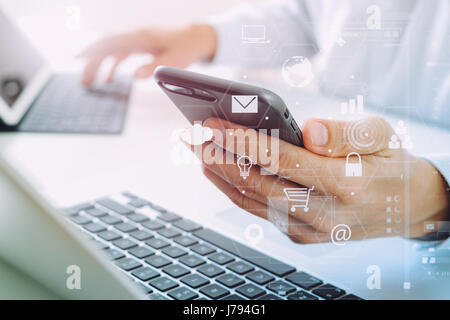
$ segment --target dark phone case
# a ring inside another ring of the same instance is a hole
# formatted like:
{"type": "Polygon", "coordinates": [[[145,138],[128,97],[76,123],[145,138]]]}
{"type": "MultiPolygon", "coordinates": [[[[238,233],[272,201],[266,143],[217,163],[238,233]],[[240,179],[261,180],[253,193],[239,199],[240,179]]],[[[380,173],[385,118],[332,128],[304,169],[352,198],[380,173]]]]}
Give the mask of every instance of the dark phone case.
{"type": "Polygon", "coordinates": [[[157,83],[183,114],[192,124],[197,121],[203,121],[211,117],[220,118],[255,129],[267,129],[267,134],[271,134],[271,129],[279,129],[279,137],[283,140],[292,144],[303,147],[302,133],[283,101],[279,96],[268,90],[242,83],[221,79],[167,66],[159,66],[155,71],[154,76],[157,83]],[[258,113],[232,113],[232,97],[240,95],[254,95],[258,97],[258,113]]]}

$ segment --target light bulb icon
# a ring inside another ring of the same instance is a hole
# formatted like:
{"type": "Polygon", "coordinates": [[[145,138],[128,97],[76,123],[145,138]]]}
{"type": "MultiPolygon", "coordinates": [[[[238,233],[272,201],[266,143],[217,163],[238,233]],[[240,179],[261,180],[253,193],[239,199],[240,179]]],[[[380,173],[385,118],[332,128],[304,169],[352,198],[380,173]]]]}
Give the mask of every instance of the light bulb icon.
{"type": "Polygon", "coordinates": [[[240,176],[244,179],[245,179],[249,176],[250,172],[250,168],[252,167],[253,163],[250,157],[243,155],[245,156],[240,156],[237,161],[237,164],[239,168],[240,172],[240,176]]]}

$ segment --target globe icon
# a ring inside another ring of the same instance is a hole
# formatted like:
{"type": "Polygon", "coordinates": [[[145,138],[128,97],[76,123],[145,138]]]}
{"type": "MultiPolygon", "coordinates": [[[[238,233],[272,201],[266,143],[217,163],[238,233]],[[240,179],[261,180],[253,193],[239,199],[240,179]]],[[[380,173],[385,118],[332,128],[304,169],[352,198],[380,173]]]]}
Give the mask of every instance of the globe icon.
{"type": "Polygon", "coordinates": [[[283,63],[282,68],[282,74],[284,81],[293,87],[302,87],[306,86],[310,84],[314,78],[313,70],[311,62],[306,57],[300,56],[294,56],[289,58],[283,63]]]}

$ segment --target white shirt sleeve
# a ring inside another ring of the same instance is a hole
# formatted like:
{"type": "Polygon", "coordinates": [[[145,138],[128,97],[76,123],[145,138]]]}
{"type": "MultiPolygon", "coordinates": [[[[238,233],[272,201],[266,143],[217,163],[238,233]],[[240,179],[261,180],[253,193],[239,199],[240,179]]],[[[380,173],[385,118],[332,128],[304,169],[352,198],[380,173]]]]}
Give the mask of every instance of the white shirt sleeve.
{"type": "MultiPolygon", "coordinates": [[[[209,17],[206,22],[214,27],[217,34],[217,50],[213,62],[228,65],[234,64],[239,66],[254,67],[268,66],[268,63],[272,64],[277,63],[277,51],[281,46],[291,43],[314,43],[313,25],[305,1],[285,0],[283,1],[269,1],[259,5],[249,4],[242,4],[222,14],[209,17]]],[[[310,45],[302,54],[306,56],[315,54],[310,45]]]]}

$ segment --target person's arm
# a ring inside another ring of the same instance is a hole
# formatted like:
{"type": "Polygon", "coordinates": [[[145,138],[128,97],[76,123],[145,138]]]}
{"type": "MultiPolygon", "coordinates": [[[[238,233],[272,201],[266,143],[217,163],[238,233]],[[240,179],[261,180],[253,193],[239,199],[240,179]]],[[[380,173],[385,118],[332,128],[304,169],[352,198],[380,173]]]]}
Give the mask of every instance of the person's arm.
{"type": "Polygon", "coordinates": [[[241,66],[267,66],[267,63],[274,64],[282,63],[284,59],[279,49],[288,46],[303,44],[300,51],[296,50],[297,55],[312,56],[315,52],[315,39],[314,28],[309,10],[305,1],[295,0],[269,1],[259,5],[247,4],[240,5],[229,10],[222,14],[210,17],[207,21],[216,31],[217,41],[216,51],[213,62],[220,64],[235,64],[241,66]],[[251,38],[255,35],[259,38],[251,38]]]}

